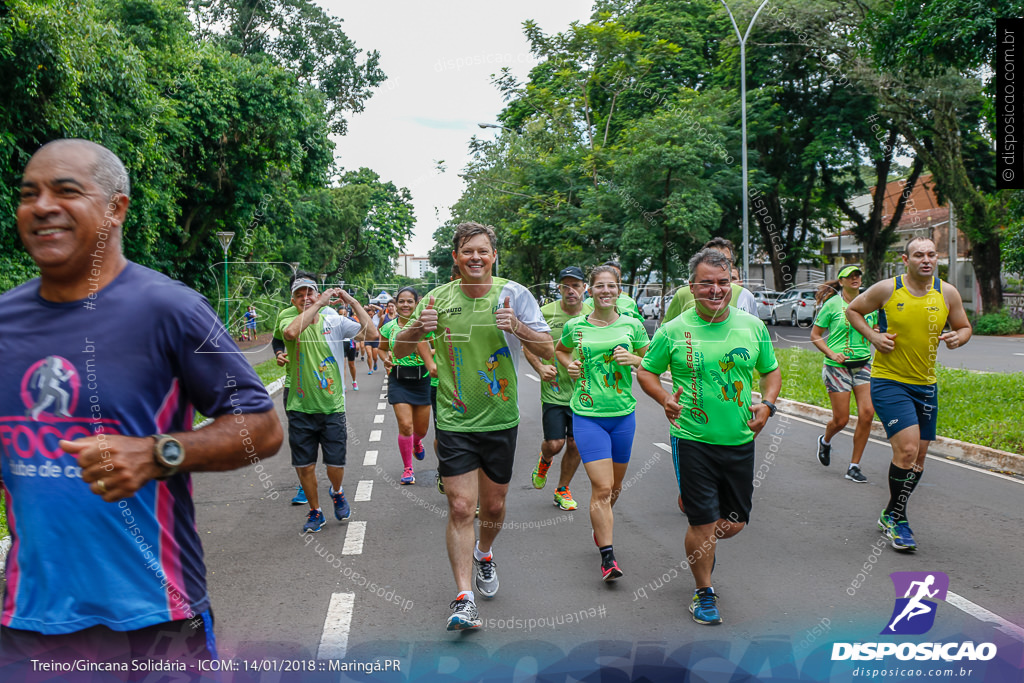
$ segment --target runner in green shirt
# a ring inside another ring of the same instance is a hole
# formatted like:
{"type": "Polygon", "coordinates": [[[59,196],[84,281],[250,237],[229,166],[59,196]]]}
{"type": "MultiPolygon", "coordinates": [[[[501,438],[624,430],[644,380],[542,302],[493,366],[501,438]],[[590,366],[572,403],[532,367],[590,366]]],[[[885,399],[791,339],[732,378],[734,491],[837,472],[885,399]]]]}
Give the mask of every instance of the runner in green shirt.
{"type": "MultiPolygon", "coordinates": [[[[832,418],[826,426],[824,435],[819,436],[817,442],[817,458],[822,465],[830,465],[831,441],[849,423],[851,390],[857,398],[858,420],[853,439],[853,450],[845,478],[858,483],[866,483],[867,479],[861,471],[859,464],[869,436],[874,413],[870,392],[872,346],[849,322],[846,316],[846,309],[859,293],[863,271],[853,265],[841,269],[837,280],[823,283],[815,298],[821,307],[815,319],[811,333],[811,341],[825,356],[822,378],[826,386],[832,409],[832,418]],[[827,332],[827,339],[821,336],[827,332]]],[[[877,321],[877,311],[864,316],[869,326],[875,327],[877,321]]]]}
{"type": "Polygon", "coordinates": [[[659,328],[637,376],[643,390],[662,405],[671,424],[672,448],[681,497],[689,523],[685,541],[688,562],[697,585],[690,607],[695,622],[703,624],[722,623],[711,579],[717,539],[734,537],[749,520],[754,484],[754,439],[775,411],[774,404],[781,387],[781,376],[766,326],[757,318],[730,306],[730,258],[709,247],[698,252],[688,264],[696,307],[659,328]],[[761,403],[751,404],[753,371],[760,373],[761,403]],[[670,369],[674,394],[663,389],[659,376],[670,369]]]}
{"type": "Polygon", "coordinates": [[[343,356],[343,339],[353,337],[376,338],[378,334],[365,311],[348,293],[339,288],[330,288],[321,293],[310,274],[296,273],[291,286],[291,307],[282,311],[277,320],[277,331],[284,340],[288,359],[289,393],[286,408],[289,424],[289,442],[292,460],[310,508],[303,532],[318,532],[326,522],[320,507],[315,469],[318,453],[321,448],[331,486],[330,491],[336,518],[341,521],[349,518],[351,509],[342,489],[347,446],[343,372],[338,359],[343,356]],[[358,323],[340,315],[328,305],[340,299],[353,308],[358,318],[358,323]]]}
{"type": "Polygon", "coordinates": [[[382,339],[379,349],[379,355],[388,374],[388,400],[394,409],[399,428],[398,445],[404,468],[400,483],[404,485],[415,484],[413,457],[422,461],[425,456],[425,448],[422,442],[429,428],[431,408],[430,383],[430,372],[434,364],[429,342],[425,340],[419,343],[417,352],[403,358],[393,358],[390,352],[400,330],[406,326],[420,298],[419,292],[413,287],[403,287],[395,295],[396,318],[388,321],[380,328],[382,339]]]}
{"type": "MultiPolygon", "coordinates": [[[[554,359],[547,361],[540,359],[524,349],[524,355],[541,379],[542,423],[543,435],[538,462],[532,474],[532,483],[535,488],[542,489],[546,483],[547,473],[554,456],[558,454],[564,445],[566,449],[561,461],[559,481],[554,493],[554,504],[565,510],[574,510],[578,507],[568,487],[580,463],[580,458],[573,431],[572,411],[569,405],[572,394],[572,384],[565,366],[554,359]]],[[[560,338],[564,324],[578,315],[590,313],[593,309],[591,302],[583,302],[582,297],[585,290],[584,272],[578,267],[571,266],[560,271],[558,279],[561,299],[541,307],[541,311],[550,327],[553,338],[560,338]]]]}
{"type": "Polygon", "coordinates": [[[462,223],[455,230],[452,255],[463,278],[438,287],[417,305],[412,321],[397,335],[392,354],[399,359],[416,351],[416,343],[435,330],[439,381],[437,429],[439,466],[449,503],[447,534],[449,558],[458,590],[447,625],[448,631],[481,627],[471,580],[475,562],[475,586],[483,597],[493,597],[499,588],[491,546],[503,522],[508,484],[511,479],[519,419],[516,365],[521,345],[542,358],[551,358],[553,346],[548,327],[533,296],[523,285],[492,276],[496,253],[494,228],[477,223],[462,223]],[[479,497],[480,540],[474,549],[474,511],[479,497]]]}
{"type": "Polygon", "coordinates": [[[591,481],[590,517],[594,531],[594,539],[600,551],[602,579],[609,582],[623,576],[613,552],[613,507],[622,489],[622,483],[629,461],[635,429],[635,399],[632,394],[632,368],[638,367],[650,341],[642,322],[619,313],[615,305],[621,289],[616,270],[610,266],[598,266],[591,271],[589,284],[595,311],[574,318],[564,324],[556,352],[559,362],[565,366],[574,383],[571,401],[573,424],[581,459],[591,481]]]}

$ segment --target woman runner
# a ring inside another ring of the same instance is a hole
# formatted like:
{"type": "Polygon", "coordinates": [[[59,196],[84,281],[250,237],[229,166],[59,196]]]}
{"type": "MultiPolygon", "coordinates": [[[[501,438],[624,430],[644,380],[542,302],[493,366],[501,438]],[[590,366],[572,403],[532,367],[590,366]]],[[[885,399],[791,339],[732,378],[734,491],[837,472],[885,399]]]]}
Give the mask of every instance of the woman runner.
{"type": "Polygon", "coordinates": [[[591,271],[589,283],[594,309],[589,315],[581,315],[565,323],[556,351],[557,358],[567,369],[575,384],[571,402],[576,443],[592,486],[590,513],[595,542],[600,550],[602,579],[612,581],[624,575],[615,559],[612,543],[613,521],[612,508],[620,492],[630,456],[635,427],[635,399],[632,394],[632,368],[638,367],[650,341],[642,322],[618,313],[616,305],[621,289],[616,271],[611,266],[598,266],[591,271]]]}
{"type": "MultiPolygon", "coordinates": [[[[853,439],[853,450],[845,478],[858,483],[866,483],[867,479],[861,471],[859,464],[869,436],[874,412],[870,391],[871,371],[871,344],[851,326],[846,316],[846,308],[859,293],[862,273],[858,266],[851,265],[841,269],[837,280],[824,283],[819,289],[815,299],[820,307],[812,328],[811,341],[825,356],[822,377],[829,395],[833,414],[823,435],[819,436],[817,444],[817,458],[824,467],[830,465],[832,440],[848,423],[850,415],[850,390],[857,399],[858,420],[853,439]],[[821,336],[827,331],[827,339],[821,336]]],[[[877,321],[877,312],[865,316],[869,325],[874,326],[877,321]]]]}
{"type": "Polygon", "coordinates": [[[436,371],[428,340],[418,342],[418,352],[396,360],[392,360],[391,351],[398,334],[406,325],[420,298],[419,292],[411,287],[406,287],[399,290],[396,297],[397,318],[387,322],[380,328],[381,336],[380,355],[389,374],[388,389],[388,401],[393,407],[399,427],[398,445],[404,468],[400,483],[404,485],[415,484],[415,478],[412,463],[413,455],[420,461],[425,457],[425,449],[422,441],[428,430],[431,414],[431,377],[436,371]]]}

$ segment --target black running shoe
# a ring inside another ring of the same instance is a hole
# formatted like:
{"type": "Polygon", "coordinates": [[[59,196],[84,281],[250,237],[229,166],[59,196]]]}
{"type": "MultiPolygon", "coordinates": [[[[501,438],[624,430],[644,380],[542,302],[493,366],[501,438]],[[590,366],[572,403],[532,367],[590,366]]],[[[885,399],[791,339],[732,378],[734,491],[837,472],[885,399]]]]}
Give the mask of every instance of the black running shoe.
{"type": "Polygon", "coordinates": [[[819,436],[817,444],[817,457],[820,463],[824,466],[829,466],[830,464],[831,445],[824,444],[823,436],[819,436]]]}

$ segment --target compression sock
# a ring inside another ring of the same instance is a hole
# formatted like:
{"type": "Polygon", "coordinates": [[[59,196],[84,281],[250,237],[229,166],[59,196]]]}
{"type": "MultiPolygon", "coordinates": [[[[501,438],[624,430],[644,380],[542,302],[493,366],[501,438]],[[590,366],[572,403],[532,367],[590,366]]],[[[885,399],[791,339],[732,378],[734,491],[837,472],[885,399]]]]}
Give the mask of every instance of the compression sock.
{"type": "Polygon", "coordinates": [[[920,478],[921,472],[916,472],[912,469],[902,469],[891,462],[888,477],[890,493],[890,500],[886,510],[893,522],[898,522],[906,519],[906,505],[920,478]]]}
{"type": "Polygon", "coordinates": [[[399,436],[398,439],[399,449],[403,464],[407,468],[412,467],[413,453],[413,436],[399,436]]]}

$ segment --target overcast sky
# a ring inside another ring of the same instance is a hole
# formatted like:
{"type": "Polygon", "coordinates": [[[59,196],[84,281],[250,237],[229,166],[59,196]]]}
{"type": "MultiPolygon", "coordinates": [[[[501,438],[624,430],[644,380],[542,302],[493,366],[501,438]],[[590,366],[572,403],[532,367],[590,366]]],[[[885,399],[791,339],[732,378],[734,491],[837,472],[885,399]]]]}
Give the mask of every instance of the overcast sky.
{"type": "Polygon", "coordinates": [[[329,13],[342,19],[344,31],[360,50],[379,50],[382,68],[389,78],[374,92],[363,113],[350,117],[348,135],[335,139],[338,160],[347,171],[365,166],[412,193],[417,221],[415,235],[406,250],[422,256],[433,246],[432,232],[449,217],[449,208],[460,197],[464,184],[459,174],[468,160],[468,144],[472,136],[492,137],[500,130],[480,130],[477,123],[493,123],[504,104],[490,77],[506,65],[522,80],[536,63],[522,30],[523,21],[533,19],[547,35],[563,31],[574,21],[588,21],[593,0],[521,0],[517,2],[377,0],[317,0],[329,13]],[[443,160],[448,171],[439,175],[434,168],[438,160],[443,160]]]}

